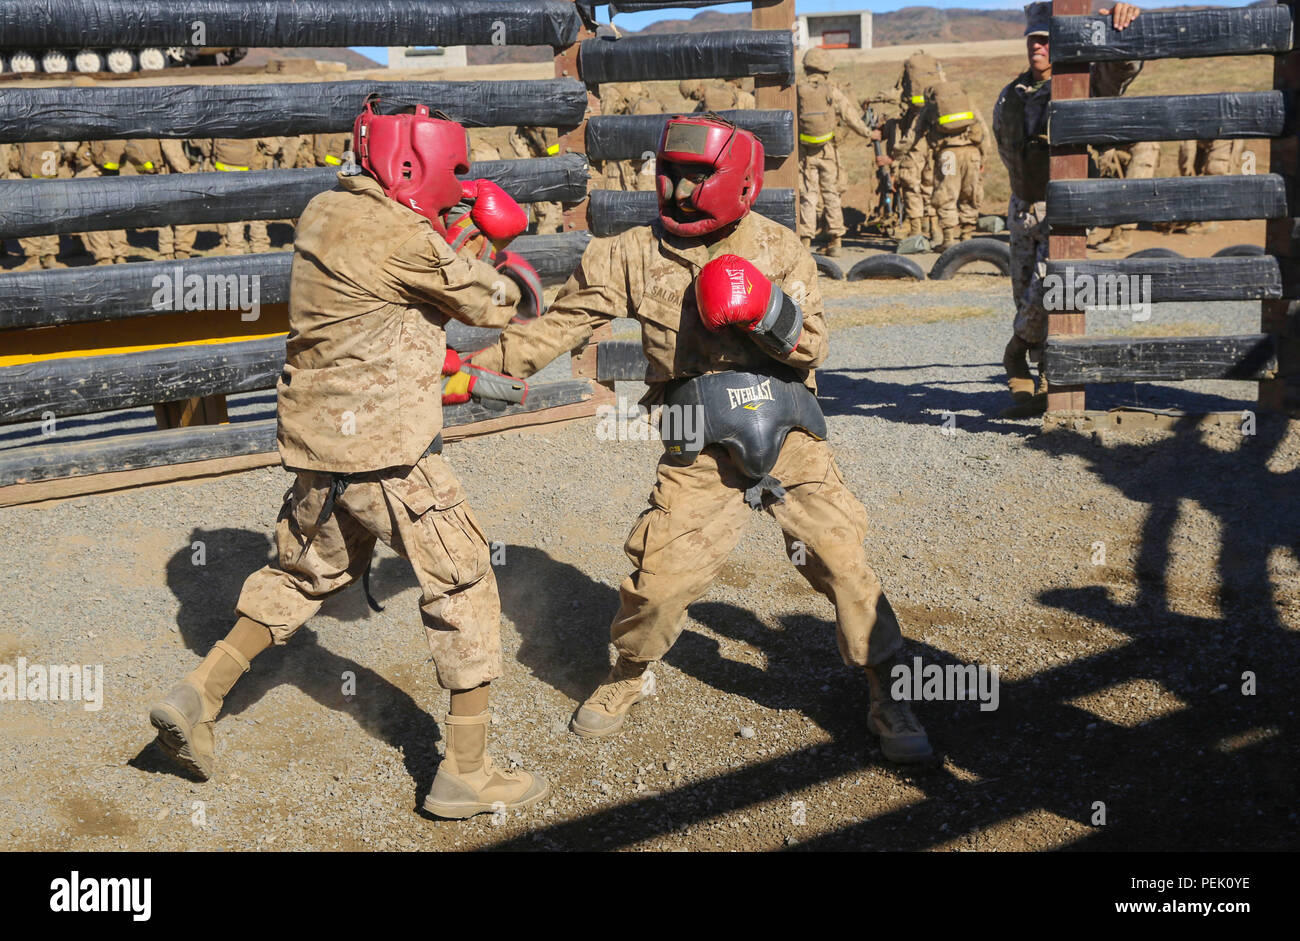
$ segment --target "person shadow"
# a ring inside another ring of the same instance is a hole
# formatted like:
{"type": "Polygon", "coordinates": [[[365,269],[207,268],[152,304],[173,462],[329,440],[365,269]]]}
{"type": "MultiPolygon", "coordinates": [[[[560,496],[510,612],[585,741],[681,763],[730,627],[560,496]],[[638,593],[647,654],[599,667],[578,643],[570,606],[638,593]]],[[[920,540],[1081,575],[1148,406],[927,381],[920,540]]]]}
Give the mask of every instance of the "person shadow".
{"type": "MultiPolygon", "coordinates": [[[[216,724],[219,775],[221,737],[235,732],[228,720],[248,712],[269,692],[283,684],[290,683],[324,707],[350,716],[365,732],[399,750],[414,784],[417,807],[430,789],[438,760],[439,725],[433,715],[409,694],[366,665],[330,651],[307,624],[283,646],[273,646],[253,660],[252,669],[239,680],[228,697],[216,724]],[[356,683],[344,686],[349,673],[356,683]]],[[[237,616],[233,610],[245,577],[272,555],[271,539],[265,534],[237,528],[205,529],[192,529],[187,544],[167,561],[166,582],[180,605],[175,622],[183,642],[196,655],[192,667],[229,631],[237,616]],[[201,543],[206,557],[203,565],[194,564],[196,546],[201,543]]],[[[371,614],[358,584],[327,598],[319,613],[347,622],[361,621],[371,614]]],[[[144,747],[129,764],[150,773],[179,773],[154,740],[144,747]]],[[[384,559],[383,569],[400,566],[408,572],[407,582],[389,577],[372,581],[380,599],[393,596],[415,580],[405,560],[398,558],[384,559]]],[[[418,614],[411,612],[411,620],[418,625],[418,614]]],[[[168,690],[159,688],[159,698],[168,690]]]]}

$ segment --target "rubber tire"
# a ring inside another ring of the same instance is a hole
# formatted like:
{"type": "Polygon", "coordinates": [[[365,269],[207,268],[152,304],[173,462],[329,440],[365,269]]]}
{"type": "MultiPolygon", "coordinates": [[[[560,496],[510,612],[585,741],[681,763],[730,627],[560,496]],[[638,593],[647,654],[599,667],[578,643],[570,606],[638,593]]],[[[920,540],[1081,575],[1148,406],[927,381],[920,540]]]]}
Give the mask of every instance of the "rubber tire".
{"type": "Polygon", "coordinates": [[[838,264],[827,256],[821,254],[813,253],[813,257],[816,263],[819,274],[823,275],[833,280],[845,280],[845,276],[838,264]]]}
{"type": "Polygon", "coordinates": [[[1127,258],[1183,258],[1184,256],[1176,251],[1168,248],[1160,247],[1152,247],[1129,254],[1127,258]]]}
{"type": "Polygon", "coordinates": [[[978,261],[988,262],[996,266],[1003,275],[1010,276],[1010,259],[1009,244],[992,238],[984,237],[976,237],[957,244],[943,251],[932,266],[928,277],[933,280],[947,280],[968,264],[978,261]]]}
{"type": "Polygon", "coordinates": [[[909,257],[894,254],[882,253],[865,258],[854,265],[847,274],[847,281],[854,281],[881,278],[909,278],[919,281],[925,280],[925,275],[918,263],[909,257]]]}
{"type": "Polygon", "coordinates": [[[1251,244],[1241,243],[1223,248],[1215,252],[1212,257],[1231,257],[1254,256],[1264,255],[1265,251],[1263,247],[1251,244]]]}

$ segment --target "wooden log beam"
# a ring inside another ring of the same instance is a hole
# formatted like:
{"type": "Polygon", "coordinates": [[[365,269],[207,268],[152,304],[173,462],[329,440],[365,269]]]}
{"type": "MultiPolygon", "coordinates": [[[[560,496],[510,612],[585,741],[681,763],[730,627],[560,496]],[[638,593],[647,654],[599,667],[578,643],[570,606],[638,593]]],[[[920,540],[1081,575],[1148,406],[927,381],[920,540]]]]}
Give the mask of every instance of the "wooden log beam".
{"type": "Polygon", "coordinates": [[[1274,378],[1278,367],[1276,338],[1267,333],[1241,336],[1210,336],[1155,338],[1079,337],[1050,337],[1044,347],[1045,367],[1052,382],[1070,385],[1138,381],[1174,381],[1200,379],[1259,380],[1274,378]]]}
{"type": "MultiPolygon", "coordinates": [[[[657,195],[648,191],[629,192],[596,190],[591,193],[589,214],[592,233],[599,237],[614,235],[638,225],[648,225],[658,217],[657,195]]],[[[755,203],[754,210],[793,230],[795,226],[794,190],[790,189],[770,189],[764,188],[755,203]]]]}
{"type": "MultiPolygon", "coordinates": [[[[612,82],[677,80],[691,78],[735,78],[751,76],[779,76],[788,81],[794,76],[793,37],[788,29],[763,29],[759,30],[734,30],[626,36],[621,38],[601,37],[583,42],[579,59],[582,80],[590,86],[612,82]]],[[[760,101],[760,107],[771,107],[760,101]]]]}
{"type": "Polygon", "coordinates": [[[1280,91],[1261,91],[1187,95],[1077,99],[1051,102],[1050,111],[1050,135],[1053,144],[1120,144],[1141,141],[1241,138],[1271,138],[1281,135],[1287,125],[1285,99],[1280,91]]]}
{"type": "MultiPolygon", "coordinates": [[[[791,138],[794,134],[793,125],[797,111],[797,92],[794,75],[755,75],[755,98],[757,108],[769,110],[784,110],[791,114],[791,138]]],[[[795,28],[795,0],[753,0],[751,23],[754,29],[783,30],[793,39],[795,28]]],[[[800,183],[797,148],[792,140],[790,151],[783,155],[765,154],[765,186],[791,188],[797,202],[800,183]]]]}
{"type": "MultiPolygon", "coordinates": [[[[165,225],[296,218],[312,197],[337,185],[337,172],[331,168],[143,175],[63,180],[6,180],[5,199],[0,205],[0,238],[153,227],[165,225]]],[[[579,201],[586,195],[588,168],[585,158],[578,153],[555,157],[521,160],[483,161],[473,165],[469,175],[493,180],[520,202],[579,201]]]]}
{"type": "MultiPolygon", "coordinates": [[[[1137,303],[1270,299],[1283,297],[1284,279],[1277,259],[1269,256],[1185,258],[1133,258],[1102,260],[1050,260],[1047,269],[1049,291],[1059,287],[1063,294],[1078,298],[1086,289],[1088,297],[1097,299],[1091,306],[1099,306],[1117,297],[1134,297],[1137,303]]],[[[1292,283],[1288,286],[1294,292],[1298,286],[1292,283]]]]}
{"type": "MultiPolygon", "coordinates": [[[[109,473],[170,464],[181,464],[277,450],[275,419],[217,425],[196,425],[79,441],[57,442],[0,450],[0,487],[74,476],[109,473]]],[[[524,416],[586,402],[594,396],[592,384],[583,378],[531,384],[528,401],[501,409],[490,409],[476,401],[443,408],[444,426],[449,429],[469,429],[487,422],[525,423],[524,416]]],[[[448,437],[462,437],[465,433],[449,433],[448,437]]]]}
{"type": "Polygon", "coordinates": [[[0,4],[0,48],[21,49],[104,47],[235,46],[244,48],[346,46],[568,45],[579,29],[578,15],[568,0],[405,0],[399,4],[383,0],[350,0],[345,4],[298,3],[293,0],[136,0],[128,5],[111,0],[62,0],[42,5],[38,12],[23,4],[0,4]],[[202,39],[196,41],[195,22],[203,25],[202,39]]]}
{"type": "MultiPolygon", "coordinates": [[[[1300,410],[1300,330],[1296,327],[1300,304],[1290,300],[1265,300],[1261,306],[1261,330],[1277,337],[1280,363],[1277,377],[1259,383],[1258,400],[1260,407],[1280,412],[1300,410]]],[[[1297,249],[1297,221],[1294,217],[1269,220],[1266,230],[1265,251],[1279,259],[1285,277],[1300,265],[1297,249]]],[[[1276,137],[1270,143],[1269,170],[1289,181],[1294,192],[1300,170],[1300,140],[1294,132],[1276,137]]],[[[1273,85],[1276,90],[1293,101],[1300,92],[1300,52],[1293,52],[1274,58],[1273,85]]],[[[1278,7],[1290,12],[1294,21],[1294,3],[1288,2],[1278,7]]],[[[1283,297],[1292,298],[1300,295],[1293,291],[1286,291],[1283,297]]]]}
{"type": "MultiPolygon", "coordinates": [[[[215,256],[176,261],[147,262],[107,266],[41,270],[0,274],[0,331],[147,317],[169,312],[171,306],[158,307],[160,278],[169,280],[174,288],[179,272],[183,310],[185,284],[204,284],[206,297],[216,296],[207,286],[223,287],[230,296],[238,297],[239,281],[232,296],[230,278],[256,278],[258,301],[262,308],[288,302],[292,251],[235,256],[215,256]]],[[[532,264],[546,284],[562,283],[573,271],[591,237],[587,232],[518,237],[509,246],[532,264]]],[[[191,317],[199,312],[192,307],[184,313],[191,317]]]]}
{"type": "Polygon", "coordinates": [[[0,142],[161,138],[262,137],[350,131],[367,95],[372,93],[428,103],[469,127],[494,127],[545,122],[545,126],[562,127],[580,124],[586,107],[586,88],[574,77],[545,80],[398,82],[363,81],[229,85],[127,86],[109,83],[86,86],[53,86],[26,88],[0,96],[0,142]]]}
{"type": "Polygon", "coordinates": [[[1157,222],[1256,219],[1277,219],[1288,215],[1287,191],[1283,178],[1275,174],[1139,179],[1052,179],[1048,186],[1047,218],[1054,231],[1057,227],[1110,226],[1133,222],[1157,222]]]}
{"type": "Polygon", "coordinates": [[[1109,16],[1091,15],[1062,15],[1063,4],[1057,1],[1051,23],[1051,59],[1054,64],[1105,61],[1163,59],[1287,53],[1292,46],[1292,14],[1288,5],[1263,5],[1240,8],[1217,8],[1173,12],[1145,11],[1122,31],[1114,29],[1109,16]]]}
{"type": "MultiPolygon", "coordinates": [[[[652,153],[656,150],[664,126],[671,115],[621,115],[593,117],[587,124],[587,156],[593,160],[619,160],[639,158],[648,151],[652,153]]],[[[720,111],[721,116],[756,134],[762,142],[767,158],[782,158],[794,152],[794,116],[788,111],[748,110],[720,111]]]]}

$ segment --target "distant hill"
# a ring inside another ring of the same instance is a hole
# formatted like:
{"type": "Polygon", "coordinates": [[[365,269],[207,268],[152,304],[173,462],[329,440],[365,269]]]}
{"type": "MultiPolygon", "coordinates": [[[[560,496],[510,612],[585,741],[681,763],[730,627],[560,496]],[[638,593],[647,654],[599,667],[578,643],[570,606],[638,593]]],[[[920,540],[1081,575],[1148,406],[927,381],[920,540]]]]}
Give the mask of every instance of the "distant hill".
{"type": "Polygon", "coordinates": [[[345,47],[301,47],[297,48],[253,48],[239,64],[257,66],[266,64],[273,59],[304,58],[345,63],[349,70],[357,70],[381,68],[381,64],[375,62],[366,56],[345,47]]]}

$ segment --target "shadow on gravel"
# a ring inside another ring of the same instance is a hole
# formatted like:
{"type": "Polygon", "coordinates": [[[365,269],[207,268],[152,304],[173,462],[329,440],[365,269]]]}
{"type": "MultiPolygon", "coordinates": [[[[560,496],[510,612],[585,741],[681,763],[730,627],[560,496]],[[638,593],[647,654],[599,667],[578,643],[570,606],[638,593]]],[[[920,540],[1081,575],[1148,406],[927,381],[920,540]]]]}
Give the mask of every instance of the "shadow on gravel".
{"type": "Polygon", "coordinates": [[[995,364],[955,364],[933,363],[913,366],[819,369],[817,373],[819,401],[826,416],[870,416],[901,424],[941,427],[944,411],[958,415],[957,424],[965,431],[1024,435],[1025,423],[998,419],[998,412],[1011,403],[1001,384],[1001,371],[989,378],[947,379],[913,383],[884,382],[872,377],[893,371],[912,371],[928,369],[945,369],[956,375],[995,368],[995,364]],[[989,389],[990,383],[996,383],[1000,388],[989,389]]]}
{"type": "MultiPolygon", "coordinates": [[[[1293,850],[1297,848],[1296,701],[1300,638],[1278,616],[1269,558],[1277,553],[1300,558],[1300,470],[1274,471],[1268,466],[1287,429],[1283,421],[1260,417],[1257,435],[1236,451],[1220,451],[1200,439],[1189,418],[1176,436],[1156,443],[1103,445],[1079,435],[1060,433],[1031,438],[1030,445],[1058,457],[1072,454],[1086,459],[1100,479],[1148,507],[1136,569],[1137,597],[1131,605],[1116,602],[1107,584],[1041,592],[1041,603],[1103,624],[1128,636],[1128,644],[1001,684],[999,709],[980,713],[974,703],[924,703],[917,711],[953,767],[906,774],[925,799],[796,844],[799,850],[983,848],[1067,842],[1070,850],[1293,850]],[[1220,520],[1218,617],[1193,616],[1172,611],[1169,593],[1175,523],[1183,500],[1193,501],[1220,520]],[[1182,704],[1132,727],[1107,721],[1075,702],[1135,681],[1156,681],[1182,704]],[[1044,811],[1085,828],[1081,837],[1066,836],[1044,811]],[[1242,694],[1247,670],[1257,678],[1258,695],[1242,694]],[[1093,824],[1099,801],[1105,805],[1105,825],[1093,824]]],[[[773,630],[732,604],[700,603],[690,613],[716,631],[759,648],[768,656],[766,669],[726,660],[712,640],[687,630],[669,656],[674,665],[712,685],[750,698],[767,708],[800,708],[834,737],[832,744],[756,764],[504,841],[495,848],[622,848],[880,763],[876,747],[861,727],[867,690],[834,656],[833,625],[812,617],[789,617],[773,630]]],[[[912,642],[912,649],[928,662],[954,662],[947,653],[912,642]]]]}
{"type": "MultiPolygon", "coordinates": [[[[369,667],[333,653],[319,643],[317,634],[305,625],[284,647],[272,647],[259,656],[225,701],[223,720],[240,714],[259,701],[267,691],[285,682],[293,685],[325,707],[351,716],[366,732],[402,751],[407,770],[416,784],[417,803],[429,791],[439,758],[436,748],[440,735],[437,721],[416,700],[369,667]],[[367,690],[367,695],[350,699],[342,693],[343,673],[355,673],[357,690],[367,690]]],[[[242,529],[195,529],[190,533],[189,545],[201,540],[206,547],[206,566],[194,566],[189,546],[173,555],[167,563],[167,583],[180,605],[176,623],[183,641],[196,655],[195,665],[229,630],[235,618],[234,609],[244,579],[271,556],[271,539],[265,534],[242,529]]],[[[369,611],[357,585],[327,599],[323,612],[342,620],[358,620],[369,611]]],[[[143,770],[176,770],[150,743],[132,763],[143,770]]],[[[231,723],[217,720],[217,735],[232,732],[231,723]]],[[[383,561],[406,568],[404,560],[389,558],[383,561]]],[[[418,612],[412,612],[413,624],[418,628],[418,612]]]]}

